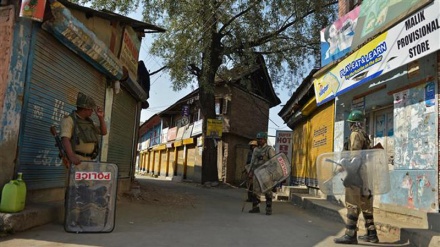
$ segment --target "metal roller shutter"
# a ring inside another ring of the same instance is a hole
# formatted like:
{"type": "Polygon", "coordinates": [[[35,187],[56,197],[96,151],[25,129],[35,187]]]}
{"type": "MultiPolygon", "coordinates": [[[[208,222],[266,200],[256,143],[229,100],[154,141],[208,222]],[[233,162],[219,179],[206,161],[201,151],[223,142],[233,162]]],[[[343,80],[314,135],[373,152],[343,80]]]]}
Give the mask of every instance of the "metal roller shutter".
{"type": "Polygon", "coordinates": [[[137,145],[134,141],[138,138],[134,138],[136,129],[136,119],[138,108],[138,103],[129,93],[122,89],[114,98],[112,112],[112,118],[109,135],[108,163],[109,162],[117,164],[119,168],[119,178],[126,178],[131,176],[131,167],[134,162],[134,150],[137,145]]]}
{"type": "MultiPolygon", "coordinates": [[[[54,125],[58,126],[63,116],[75,110],[76,96],[79,91],[83,92],[92,96],[98,105],[104,106],[105,88],[105,77],[97,71],[90,65],[41,29],[37,29],[34,34],[33,59],[30,68],[30,76],[26,82],[23,106],[23,113],[19,143],[20,147],[18,157],[19,170],[23,171],[28,189],[37,189],[61,187],[65,186],[65,169],[58,156],[58,149],[54,146],[55,142],[49,131],[50,126],[54,125]]],[[[97,117],[93,120],[97,123],[97,117]]]]}
{"type": "Polygon", "coordinates": [[[316,160],[317,156],[323,153],[329,152],[333,152],[334,128],[334,105],[332,101],[328,103],[323,105],[318,109],[314,112],[310,118],[310,132],[309,149],[310,151],[308,155],[309,158],[307,167],[306,178],[306,186],[317,187],[318,185],[316,169],[316,160]]]}

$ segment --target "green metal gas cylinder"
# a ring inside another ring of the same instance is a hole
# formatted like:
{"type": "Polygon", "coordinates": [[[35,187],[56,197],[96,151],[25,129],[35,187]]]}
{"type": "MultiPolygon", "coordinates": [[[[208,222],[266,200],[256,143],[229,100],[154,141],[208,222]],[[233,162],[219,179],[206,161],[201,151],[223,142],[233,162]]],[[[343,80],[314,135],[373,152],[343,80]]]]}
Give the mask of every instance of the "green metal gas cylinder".
{"type": "Polygon", "coordinates": [[[18,176],[16,180],[12,180],[3,187],[0,205],[0,212],[4,212],[13,213],[18,212],[23,210],[25,206],[26,192],[26,185],[22,178],[22,173],[18,173],[18,176]]]}

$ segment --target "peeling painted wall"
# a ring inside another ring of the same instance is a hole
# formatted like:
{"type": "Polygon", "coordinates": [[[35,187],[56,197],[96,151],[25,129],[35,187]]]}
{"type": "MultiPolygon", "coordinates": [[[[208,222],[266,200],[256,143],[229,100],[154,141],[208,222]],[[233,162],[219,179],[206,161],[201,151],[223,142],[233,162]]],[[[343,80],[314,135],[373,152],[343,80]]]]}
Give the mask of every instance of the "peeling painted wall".
{"type": "MultiPolygon", "coordinates": [[[[1,26],[0,39],[2,43],[8,36],[17,42],[12,42],[12,52],[10,58],[10,63],[1,65],[8,67],[6,81],[3,81],[3,75],[2,78],[0,92],[3,92],[0,125],[0,150],[3,150],[0,153],[0,186],[2,186],[11,179],[13,178],[14,173],[18,139],[20,126],[20,120],[22,109],[24,88],[24,84],[26,76],[26,70],[29,54],[29,50],[31,33],[32,21],[23,20],[16,23],[8,32],[4,32],[4,26],[1,26]]],[[[13,13],[12,11],[10,16],[12,17],[13,13]]]]}

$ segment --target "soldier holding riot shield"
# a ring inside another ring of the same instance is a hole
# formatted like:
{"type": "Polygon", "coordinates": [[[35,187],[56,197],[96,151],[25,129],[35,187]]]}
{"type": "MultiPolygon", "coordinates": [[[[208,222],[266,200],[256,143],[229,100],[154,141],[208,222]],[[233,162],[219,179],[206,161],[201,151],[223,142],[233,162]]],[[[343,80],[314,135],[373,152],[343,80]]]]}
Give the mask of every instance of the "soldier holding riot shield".
{"type": "MultiPolygon", "coordinates": [[[[251,161],[251,166],[249,174],[249,178],[254,180],[253,181],[252,206],[252,208],[249,213],[260,213],[259,202],[260,204],[259,195],[259,186],[255,186],[259,183],[254,175],[254,170],[261,166],[265,163],[270,159],[275,156],[275,151],[273,147],[267,145],[267,132],[259,132],[256,137],[258,145],[254,150],[251,161]]],[[[265,192],[266,204],[266,215],[272,215],[272,191],[270,190],[265,192]]]]}
{"type": "MultiPolygon", "coordinates": [[[[375,229],[373,213],[373,197],[371,191],[366,184],[367,180],[366,175],[367,173],[363,158],[358,156],[357,160],[353,158],[353,162],[358,161],[358,167],[353,166],[352,168],[356,168],[355,174],[359,175],[359,179],[350,179],[350,174],[347,170],[347,176],[344,182],[345,192],[345,200],[347,211],[347,220],[345,234],[341,237],[334,239],[334,242],[340,244],[358,244],[357,231],[357,223],[361,210],[365,221],[365,227],[367,230],[367,234],[363,236],[359,236],[359,240],[375,243],[379,242],[376,229],[375,229]]],[[[349,151],[362,150],[370,148],[370,143],[368,135],[366,133],[362,128],[362,124],[365,118],[363,113],[358,110],[353,110],[349,115],[347,120],[350,124],[350,128],[351,132],[348,144],[349,151]]]]}

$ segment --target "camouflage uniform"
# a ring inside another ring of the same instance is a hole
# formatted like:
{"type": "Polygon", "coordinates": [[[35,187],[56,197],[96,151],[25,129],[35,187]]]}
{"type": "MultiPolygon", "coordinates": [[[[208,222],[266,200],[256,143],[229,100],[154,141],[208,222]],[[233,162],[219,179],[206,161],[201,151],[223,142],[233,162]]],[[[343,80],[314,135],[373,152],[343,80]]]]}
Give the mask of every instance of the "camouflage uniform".
{"type": "MultiPolygon", "coordinates": [[[[275,151],[273,147],[264,144],[262,147],[258,146],[254,149],[251,162],[251,170],[253,171],[262,165],[271,158],[275,155],[275,151]]],[[[259,212],[259,202],[260,204],[259,195],[261,193],[259,190],[259,186],[253,186],[253,190],[252,199],[253,207],[250,213],[254,213],[259,212]]],[[[272,212],[272,191],[265,192],[266,206],[266,214],[270,215],[272,212]]],[[[259,184],[255,176],[253,176],[253,184],[259,184]]]]}
{"type": "MultiPolygon", "coordinates": [[[[357,244],[357,224],[360,212],[362,212],[365,222],[365,227],[367,230],[367,234],[359,237],[360,240],[377,243],[378,241],[377,234],[374,223],[373,212],[373,195],[363,192],[363,188],[369,190],[366,186],[362,188],[354,186],[347,186],[345,189],[345,202],[347,210],[347,218],[345,235],[335,239],[335,243],[352,244],[357,244]]],[[[369,140],[367,134],[361,127],[360,122],[353,122],[350,128],[351,128],[351,132],[348,144],[349,151],[361,150],[369,148],[369,140]]],[[[363,164],[360,173],[364,173],[365,166],[363,164]]]]}

